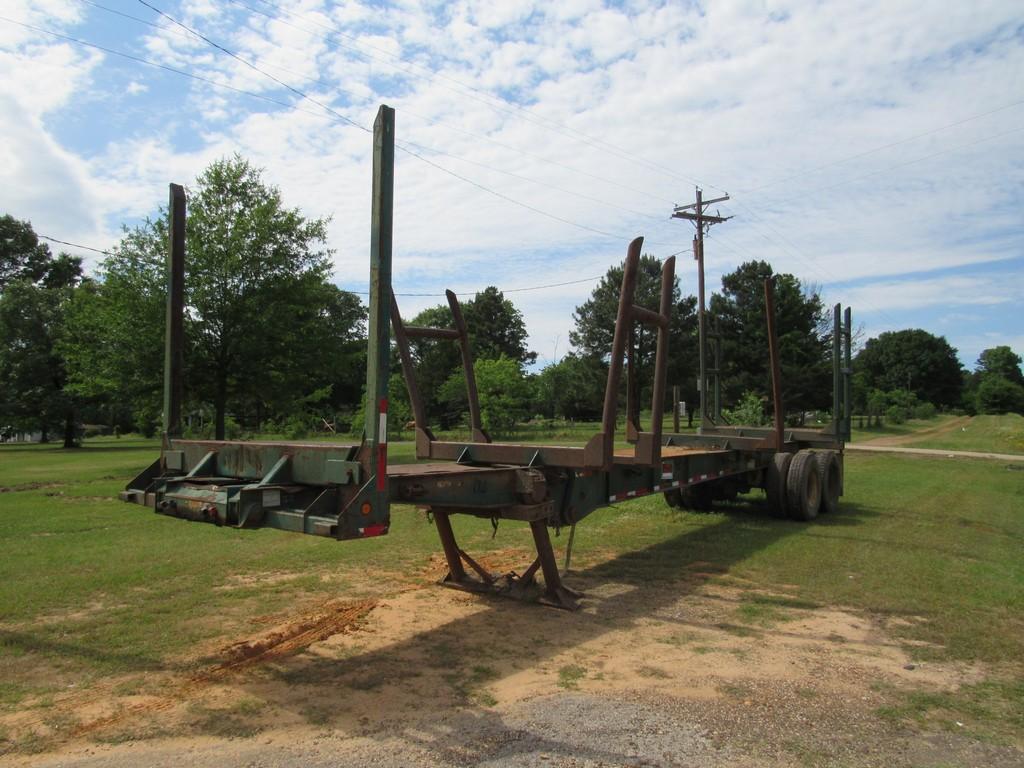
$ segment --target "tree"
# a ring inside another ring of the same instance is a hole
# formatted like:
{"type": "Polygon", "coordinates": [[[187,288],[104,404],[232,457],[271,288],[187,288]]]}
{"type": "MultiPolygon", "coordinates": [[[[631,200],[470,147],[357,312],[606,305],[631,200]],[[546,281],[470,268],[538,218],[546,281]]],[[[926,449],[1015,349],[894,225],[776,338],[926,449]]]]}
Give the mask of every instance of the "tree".
{"type": "Polygon", "coordinates": [[[30,224],[0,216],[2,259],[0,263],[0,334],[0,425],[25,430],[40,430],[44,442],[55,427],[63,425],[64,447],[71,448],[77,444],[77,400],[67,388],[66,368],[57,348],[66,327],[66,312],[70,299],[82,279],[81,260],[63,253],[53,258],[48,246],[39,244],[30,224]]]}
{"type": "Polygon", "coordinates": [[[526,349],[527,330],[521,312],[495,286],[489,286],[464,305],[463,312],[475,359],[496,360],[504,356],[522,365],[531,364],[536,360],[537,353],[526,349]]]}
{"type": "Polygon", "coordinates": [[[18,220],[7,213],[0,217],[0,293],[10,283],[19,280],[27,280],[33,284],[43,279],[52,261],[52,256],[48,246],[40,242],[30,223],[18,220]]]}
{"type": "MultiPolygon", "coordinates": [[[[610,355],[615,329],[624,265],[620,264],[610,268],[592,292],[590,298],[574,311],[575,330],[570,333],[570,341],[576,349],[577,356],[606,364],[610,355]]],[[[681,296],[679,277],[675,277],[672,293],[672,314],[669,330],[669,349],[668,384],[679,382],[684,385],[685,398],[695,387],[692,383],[697,377],[697,360],[695,298],[681,296]]],[[[649,401],[650,387],[653,382],[653,369],[656,350],[657,329],[637,323],[633,336],[633,358],[635,365],[634,383],[637,406],[649,401]]],[[[652,311],[660,311],[661,276],[662,263],[652,255],[643,254],[640,259],[634,303],[652,311]]],[[[604,379],[598,374],[597,378],[602,400],[604,379]]],[[[570,370],[579,371],[578,363],[566,363],[570,370]]],[[[593,377],[597,372],[591,362],[589,371],[593,377]]],[[[590,411],[593,405],[584,405],[585,410],[590,411]]],[[[579,403],[571,409],[576,409],[583,403],[579,403]]],[[[665,391],[672,392],[669,385],[665,391]]]]}
{"type": "MultiPolygon", "coordinates": [[[[537,353],[526,350],[527,331],[521,312],[496,288],[492,286],[476,294],[473,299],[463,304],[462,308],[474,361],[506,358],[521,366],[535,361],[537,353]]],[[[461,353],[456,342],[421,339],[410,339],[410,349],[416,366],[416,375],[428,420],[439,422],[442,428],[447,428],[460,418],[464,411],[465,401],[465,384],[456,386],[454,379],[463,377],[461,353]]],[[[445,304],[425,309],[406,324],[421,327],[451,328],[453,324],[450,308],[445,304]]]]}
{"type": "Polygon", "coordinates": [[[1011,382],[1024,386],[1024,375],[1021,371],[1022,358],[1018,355],[1008,346],[1004,345],[984,350],[980,355],[977,362],[977,371],[983,375],[996,375],[1004,378],[1011,382]]]}
{"type": "MultiPolygon", "coordinates": [[[[477,360],[474,364],[474,374],[476,379],[482,426],[493,435],[508,434],[515,424],[528,416],[532,393],[530,384],[517,361],[502,356],[495,360],[477,360]]],[[[463,372],[454,372],[439,389],[438,399],[447,408],[450,425],[467,419],[468,411],[465,380],[463,372]]]]}
{"type": "Polygon", "coordinates": [[[990,374],[983,377],[977,387],[976,396],[977,409],[978,413],[991,414],[1016,413],[1024,414],[1024,386],[996,374],[990,374]]]}
{"type": "MultiPolygon", "coordinates": [[[[317,407],[335,406],[344,399],[354,404],[364,375],[363,350],[365,310],[357,298],[328,283],[331,250],[324,248],[327,220],[306,220],[297,209],[286,208],[277,189],[264,183],[261,172],[239,156],[211,163],[189,191],[189,215],[186,230],[185,328],[186,396],[194,404],[213,404],[216,437],[223,440],[228,411],[257,428],[268,415],[285,416],[312,405],[311,395],[330,385],[330,397],[317,397],[317,407]]],[[[75,385],[84,391],[110,391],[131,398],[141,413],[157,414],[162,386],[166,255],[168,228],[165,211],[160,216],[127,233],[113,255],[103,262],[97,295],[84,298],[79,309],[82,329],[73,354],[75,385]]]]}
{"type": "Polygon", "coordinates": [[[534,410],[550,418],[560,418],[576,420],[600,420],[602,413],[607,367],[596,357],[568,354],[557,363],[546,366],[534,379],[534,410]]]}
{"type": "Polygon", "coordinates": [[[863,376],[866,386],[887,391],[902,389],[912,391],[920,400],[939,406],[954,406],[959,402],[963,383],[961,366],[956,351],[944,338],[920,329],[909,329],[882,333],[876,338],[869,339],[854,361],[854,369],[863,376]]]}
{"type": "Polygon", "coordinates": [[[806,289],[796,277],[790,274],[774,275],[771,265],[763,261],[750,261],[722,277],[722,293],[711,296],[709,328],[717,318],[722,338],[721,384],[725,401],[736,403],[748,391],[765,397],[772,391],[763,279],[774,276],[774,299],[784,402],[789,409],[802,411],[829,407],[831,403],[831,338],[827,313],[818,292],[806,289]]]}

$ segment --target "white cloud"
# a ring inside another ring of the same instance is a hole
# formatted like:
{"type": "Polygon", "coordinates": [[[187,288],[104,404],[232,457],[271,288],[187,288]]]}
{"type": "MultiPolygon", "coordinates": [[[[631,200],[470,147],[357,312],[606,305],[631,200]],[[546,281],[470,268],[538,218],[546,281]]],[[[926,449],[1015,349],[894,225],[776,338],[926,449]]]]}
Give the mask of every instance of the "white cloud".
{"type": "MultiPolygon", "coordinates": [[[[668,218],[672,203],[690,200],[695,179],[712,195],[723,187],[735,195],[724,211],[737,217],[714,230],[708,248],[712,278],[753,257],[819,284],[841,301],[929,313],[954,294],[965,305],[1002,300],[1021,279],[1009,260],[1022,255],[1024,133],[974,144],[1024,121],[1024,105],[852,160],[835,162],[1013,102],[1015,75],[1024,70],[1024,47],[1015,32],[1019,11],[1011,0],[955,5],[869,2],[855,6],[786,0],[767,11],[761,2],[669,3],[635,1],[610,9],[593,0],[551,3],[470,1],[436,4],[400,0],[385,9],[358,1],[309,0],[287,4],[277,21],[209,0],[165,3],[167,12],[363,125],[370,124],[379,101],[398,107],[398,136],[523,178],[425,152],[427,159],[515,200],[617,237],[610,240],[523,209],[400,152],[396,172],[395,284],[468,287],[533,285],[604,272],[638,232],[659,257],[688,246],[692,229],[668,218]],[[950,278],[928,272],[1004,261],[1002,284],[981,276],[950,278]],[[502,103],[492,93],[515,92],[527,108],[502,103]],[[745,192],[796,173],[792,180],[745,192]]],[[[121,217],[141,216],[165,202],[167,181],[190,181],[209,160],[237,151],[264,167],[287,201],[313,216],[331,215],[338,281],[351,288],[365,282],[367,270],[370,139],[365,133],[304,111],[284,111],[204,84],[184,81],[189,98],[162,104],[150,70],[134,71],[125,92],[192,130],[187,149],[140,128],[106,136],[100,148],[72,150],[56,139],[61,118],[73,115],[76,90],[109,91],[106,59],[2,25],[0,42],[17,54],[0,54],[6,84],[0,90],[22,117],[11,133],[21,149],[3,180],[27,218],[65,210],[83,237],[109,232],[121,217]]],[[[322,112],[259,73],[163,21],[157,31],[124,23],[120,46],[209,78],[322,112]]],[[[534,348],[547,357],[557,336],[564,347],[573,307],[587,298],[588,286],[510,295],[524,309],[534,348]]],[[[86,12],[80,3],[18,2],[18,17],[74,25],[86,12]]],[[[678,266],[685,290],[693,289],[692,263],[678,266]]]]}

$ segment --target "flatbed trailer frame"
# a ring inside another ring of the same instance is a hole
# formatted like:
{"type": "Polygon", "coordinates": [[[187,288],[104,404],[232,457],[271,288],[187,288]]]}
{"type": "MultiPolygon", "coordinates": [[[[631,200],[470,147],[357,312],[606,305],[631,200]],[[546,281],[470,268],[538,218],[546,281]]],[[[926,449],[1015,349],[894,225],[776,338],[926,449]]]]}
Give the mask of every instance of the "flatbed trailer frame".
{"type": "Polygon", "coordinates": [[[394,110],[381,106],[374,127],[373,191],[365,435],[357,444],[191,440],[181,439],[185,202],[182,187],[171,185],[164,427],[160,457],[129,483],[120,497],[175,517],[243,528],[267,527],[339,539],[366,538],[388,533],[391,502],[419,506],[432,515],[450,571],[442,582],[455,588],[533,599],[562,608],[577,609],[580,594],[563,584],[547,529],[573,526],[598,508],[656,493],[664,494],[669,504],[700,509],[754,487],[765,487],[776,510],[784,512],[788,499],[816,514],[823,491],[831,504],[842,491],[841,455],[849,427],[850,311],[842,324],[838,305],[835,310],[833,360],[835,392],[832,424],[824,430],[788,429],[783,425],[770,282],[765,283],[775,406],[774,428],[702,427],[698,435],[662,432],[674,258],[663,263],[660,312],[636,306],[634,300],[642,237],[630,243],[626,257],[600,430],[581,447],[494,443],[481,424],[468,331],[455,293],[447,292],[453,328],[405,327],[390,285],[394,164],[394,110]],[[454,341],[460,346],[469,404],[470,441],[438,441],[428,427],[409,345],[410,337],[454,341]],[[449,518],[454,514],[527,522],[531,529],[537,555],[522,573],[492,574],[458,546],[449,518]],[[629,423],[626,431],[631,447],[615,449],[618,397],[629,330],[637,322],[653,326],[658,332],[650,430],[629,423]],[[387,391],[392,327],[413,411],[418,464],[387,463],[387,391]],[[543,588],[535,581],[538,570],[543,574],[543,588]],[[798,494],[786,485],[801,483],[798,494]]]}

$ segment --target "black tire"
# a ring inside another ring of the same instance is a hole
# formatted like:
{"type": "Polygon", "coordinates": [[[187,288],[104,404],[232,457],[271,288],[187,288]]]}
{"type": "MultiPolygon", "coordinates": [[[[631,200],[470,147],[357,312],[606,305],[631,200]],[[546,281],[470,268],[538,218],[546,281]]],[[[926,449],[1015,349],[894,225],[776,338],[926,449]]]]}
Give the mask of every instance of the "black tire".
{"type": "Polygon", "coordinates": [[[664,492],[664,497],[667,504],[672,508],[683,508],[683,500],[682,495],[679,489],[673,489],[664,492]]]}
{"type": "Polygon", "coordinates": [[[787,517],[786,484],[788,472],[793,455],[788,453],[775,453],[772,462],[766,470],[765,487],[768,507],[772,514],[779,517],[787,517]]]}
{"type": "Polygon", "coordinates": [[[821,487],[821,503],[820,510],[823,514],[837,511],[841,493],[842,479],[841,468],[838,457],[837,452],[829,450],[815,452],[814,455],[818,468],[821,487]]]}
{"type": "Polygon", "coordinates": [[[821,504],[822,490],[817,461],[812,451],[801,450],[793,458],[787,474],[786,491],[787,507],[791,517],[798,520],[809,521],[817,517],[821,504]]]}
{"type": "Polygon", "coordinates": [[[683,491],[682,496],[683,502],[685,507],[692,511],[705,513],[713,510],[714,493],[710,482],[705,482],[689,486],[683,491]]]}

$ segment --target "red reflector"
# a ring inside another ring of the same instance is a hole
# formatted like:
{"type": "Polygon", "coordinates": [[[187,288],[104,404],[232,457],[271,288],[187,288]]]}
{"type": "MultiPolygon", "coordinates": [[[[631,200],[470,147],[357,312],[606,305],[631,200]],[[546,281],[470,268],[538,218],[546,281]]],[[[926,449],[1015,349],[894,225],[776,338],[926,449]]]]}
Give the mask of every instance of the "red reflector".
{"type": "Polygon", "coordinates": [[[372,537],[386,534],[388,529],[387,524],[374,524],[360,529],[361,533],[363,537],[372,537]]]}
{"type": "Polygon", "coordinates": [[[386,478],[387,456],[387,444],[382,442],[378,444],[376,487],[379,492],[386,491],[387,476],[386,478]]]}

